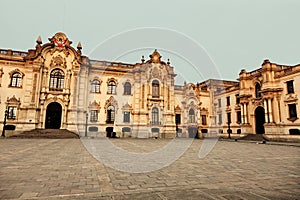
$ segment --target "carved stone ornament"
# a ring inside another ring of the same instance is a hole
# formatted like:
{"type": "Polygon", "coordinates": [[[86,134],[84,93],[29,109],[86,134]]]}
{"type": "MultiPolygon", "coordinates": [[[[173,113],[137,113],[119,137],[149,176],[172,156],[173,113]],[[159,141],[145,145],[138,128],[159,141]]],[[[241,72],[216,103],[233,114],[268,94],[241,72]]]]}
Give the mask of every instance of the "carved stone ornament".
{"type": "Polygon", "coordinates": [[[94,101],[90,103],[89,108],[97,108],[99,111],[100,107],[100,103],[97,103],[95,99],[94,101]]]}
{"type": "Polygon", "coordinates": [[[160,73],[157,67],[155,67],[151,70],[152,76],[152,78],[158,78],[159,80],[160,76],[160,73]]]}
{"type": "Polygon", "coordinates": [[[20,103],[20,99],[21,98],[17,99],[14,94],[13,97],[9,98],[8,96],[7,99],[7,104],[12,105],[19,105],[20,103]]]}
{"type": "Polygon", "coordinates": [[[70,41],[69,40],[64,33],[59,32],[57,33],[51,38],[49,38],[49,40],[54,47],[51,51],[51,55],[56,51],[62,52],[60,51],[63,51],[67,57],[69,53],[66,48],[66,47],[71,46],[69,45],[73,43],[70,41]]]}
{"type": "Polygon", "coordinates": [[[122,110],[127,111],[132,111],[132,106],[130,104],[126,103],[122,108],[122,110]]]}
{"type": "Polygon", "coordinates": [[[105,106],[106,109],[109,105],[111,105],[115,106],[115,109],[117,109],[117,105],[118,107],[117,102],[112,95],[111,97],[110,95],[110,97],[107,101],[106,99],[105,106]]]}
{"type": "Polygon", "coordinates": [[[57,56],[52,58],[50,65],[52,67],[61,67],[66,68],[66,59],[64,58],[60,55],[57,56]]]}

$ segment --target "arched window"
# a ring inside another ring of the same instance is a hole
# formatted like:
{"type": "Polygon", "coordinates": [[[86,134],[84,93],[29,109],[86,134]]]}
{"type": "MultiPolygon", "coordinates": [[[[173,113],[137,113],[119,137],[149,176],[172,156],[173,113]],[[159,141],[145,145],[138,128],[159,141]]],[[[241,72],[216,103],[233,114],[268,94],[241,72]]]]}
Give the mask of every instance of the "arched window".
{"type": "Polygon", "coordinates": [[[154,107],[152,110],[152,119],[151,124],[159,124],[159,113],[158,108],[154,107]]]}
{"type": "Polygon", "coordinates": [[[13,73],[11,77],[11,82],[10,86],[13,87],[21,87],[21,85],[22,75],[20,73],[16,72],[17,73],[13,73]]]}
{"type": "Polygon", "coordinates": [[[91,84],[91,92],[96,93],[100,93],[100,81],[96,79],[94,79],[91,84]]]}
{"type": "Polygon", "coordinates": [[[152,97],[157,97],[155,98],[159,97],[159,82],[157,80],[153,80],[152,83],[152,97]]]}
{"type": "Polygon", "coordinates": [[[131,84],[128,82],[127,81],[124,85],[124,95],[131,95],[131,84]]]}
{"type": "Polygon", "coordinates": [[[255,88],[255,94],[256,98],[260,98],[261,96],[261,92],[260,94],[261,88],[261,87],[259,83],[256,83],[255,88]]]}
{"type": "Polygon", "coordinates": [[[195,114],[194,109],[190,109],[189,112],[189,122],[191,123],[195,123],[195,114]]]}
{"type": "Polygon", "coordinates": [[[110,94],[116,94],[116,83],[113,81],[109,81],[108,85],[108,89],[107,93],[110,94]]]}
{"type": "Polygon", "coordinates": [[[109,107],[108,105],[107,112],[107,118],[106,122],[109,123],[114,123],[115,117],[115,110],[114,106],[110,105],[109,107]]]}
{"type": "Polygon", "coordinates": [[[64,87],[64,72],[60,69],[54,69],[50,74],[50,90],[62,90],[64,87]]]}

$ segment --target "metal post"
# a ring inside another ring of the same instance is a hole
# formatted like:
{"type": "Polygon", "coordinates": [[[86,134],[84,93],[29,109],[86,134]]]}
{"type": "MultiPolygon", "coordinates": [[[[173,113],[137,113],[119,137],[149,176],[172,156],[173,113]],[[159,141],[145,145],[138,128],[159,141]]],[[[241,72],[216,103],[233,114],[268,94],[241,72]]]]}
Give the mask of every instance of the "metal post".
{"type": "Polygon", "coordinates": [[[2,135],[0,136],[5,137],[5,131],[6,121],[8,114],[8,110],[5,110],[5,113],[3,125],[2,135]]]}
{"type": "Polygon", "coordinates": [[[88,112],[86,112],[86,118],[85,131],[85,137],[87,137],[87,133],[88,119],[88,112]]]}
{"type": "Polygon", "coordinates": [[[230,136],[231,132],[230,125],[230,121],[228,119],[228,128],[227,132],[228,134],[228,138],[231,139],[231,134],[230,136]]]}

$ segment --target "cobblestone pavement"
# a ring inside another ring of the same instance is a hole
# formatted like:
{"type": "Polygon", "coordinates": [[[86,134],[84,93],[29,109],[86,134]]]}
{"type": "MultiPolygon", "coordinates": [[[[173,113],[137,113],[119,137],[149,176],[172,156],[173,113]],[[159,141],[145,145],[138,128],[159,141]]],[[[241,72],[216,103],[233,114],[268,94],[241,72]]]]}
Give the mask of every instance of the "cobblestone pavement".
{"type": "MultiPolygon", "coordinates": [[[[0,139],[0,199],[300,199],[300,148],[295,146],[269,145],[263,144],[219,141],[209,155],[202,160],[198,159],[198,151],[203,141],[195,140],[186,153],[174,163],[160,170],[152,172],[139,174],[133,174],[117,171],[105,166],[93,158],[78,139],[0,139]]],[[[171,140],[137,139],[110,139],[114,144],[124,149],[135,152],[140,151],[147,152],[158,149],[166,144],[171,140]]]]}

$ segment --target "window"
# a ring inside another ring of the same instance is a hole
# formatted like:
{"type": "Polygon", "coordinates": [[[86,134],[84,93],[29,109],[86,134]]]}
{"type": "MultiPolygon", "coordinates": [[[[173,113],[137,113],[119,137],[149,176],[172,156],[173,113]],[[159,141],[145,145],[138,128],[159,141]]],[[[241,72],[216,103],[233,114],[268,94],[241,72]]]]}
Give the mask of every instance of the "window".
{"type": "Polygon", "coordinates": [[[227,123],[231,123],[231,112],[228,112],[227,115],[227,123]]]}
{"type": "Polygon", "coordinates": [[[256,83],[255,88],[255,96],[256,98],[260,98],[261,96],[261,92],[260,94],[261,88],[261,87],[259,83],[256,83]]]}
{"type": "Polygon", "coordinates": [[[127,81],[124,85],[124,95],[131,95],[131,84],[128,82],[127,81]]]}
{"type": "Polygon", "coordinates": [[[177,124],[181,124],[181,114],[176,114],[175,117],[175,123],[177,124]]]}
{"type": "Polygon", "coordinates": [[[202,125],[207,125],[207,120],[206,115],[201,115],[202,125]]]}
{"type": "Polygon", "coordinates": [[[130,112],[126,111],[124,113],[123,122],[125,122],[129,123],[130,121],[130,112]]]}
{"type": "Polygon", "coordinates": [[[50,90],[62,90],[64,86],[64,72],[62,70],[58,69],[54,69],[50,74],[50,90]]]}
{"type": "Polygon", "coordinates": [[[240,124],[241,122],[241,111],[237,111],[237,123],[240,124]]]}
{"type": "Polygon", "coordinates": [[[90,121],[93,122],[97,122],[98,120],[98,111],[96,110],[91,110],[90,113],[90,121]]]}
{"type": "Polygon", "coordinates": [[[152,110],[152,124],[159,124],[159,115],[158,108],[154,107],[152,110]]]}
{"type": "Polygon", "coordinates": [[[288,94],[294,93],[294,91],[293,80],[288,81],[286,82],[287,84],[287,90],[288,94]]]}
{"type": "Polygon", "coordinates": [[[115,117],[115,110],[114,106],[110,105],[109,107],[108,105],[107,112],[107,118],[106,122],[109,123],[114,123],[115,117]]]}
{"type": "Polygon", "coordinates": [[[114,81],[110,81],[108,85],[108,89],[107,93],[110,94],[116,94],[116,83],[114,81]]]}
{"type": "Polygon", "coordinates": [[[9,106],[7,110],[8,110],[7,120],[8,119],[16,119],[16,115],[17,107],[11,106],[9,106]]]}
{"type": "Polygon", "coordinates": [[[91,92],[96,93],[100,93],[100,81],[95,79],[95,80],[92,81],[91,86],[91,92]]]}
{"type": "Polygon", "coordinates": [[[194,109],[190,109],[189,112],[189,122],[191,123],[195,123],[195,114],[194,109]]]}
{"type": "Polygon", "coordinates": [[[236,94],[236,104],[240,104],[240,99],[239,94],[236,94]]]}
{"type": "Polygon", "coordinates": [[[152,97],[154,97],[158,98],[159,96],[159,82],[157,80],[153,80],[152,85],[152,97]]]}
{"type": "Polygon", "coordinates": [[[22,75],[19,73],[17,72],[13,74],[12,73],[11,82],[10,86],[13,87],[21,87],[21,85],[22,75]]]}
{"type": "Polygon", "coordinates": [[[220,126],[222,123],[222,114],[219,114],[218,117],[219,120],[218,123],[220,126]]]}
{"type": "Polygon", "coordinates": [[[294,120],[297,119],[297,115],[296,104],[288,104],[289,112],[289,118],[290,120],[294,120]]]}
{"type": "Polygon", "coordinates": [[[228,96],[227,98],[226,96],[227,106],[230,106],[230,96],[228,96]]]}
{"type": "Polygon", "coordinates": [[[218,99],[218,107],[221,107],[221,99],[218,99]]]}

